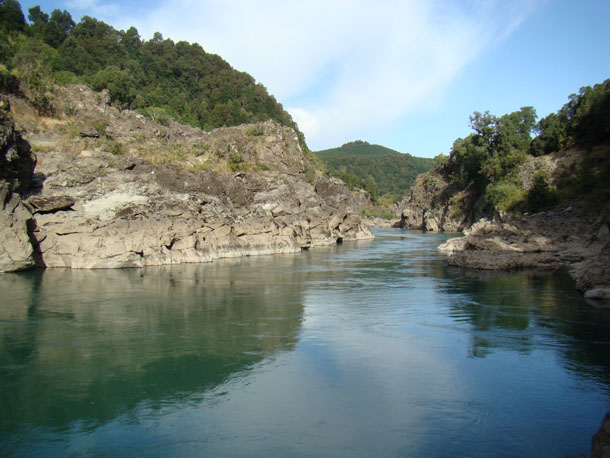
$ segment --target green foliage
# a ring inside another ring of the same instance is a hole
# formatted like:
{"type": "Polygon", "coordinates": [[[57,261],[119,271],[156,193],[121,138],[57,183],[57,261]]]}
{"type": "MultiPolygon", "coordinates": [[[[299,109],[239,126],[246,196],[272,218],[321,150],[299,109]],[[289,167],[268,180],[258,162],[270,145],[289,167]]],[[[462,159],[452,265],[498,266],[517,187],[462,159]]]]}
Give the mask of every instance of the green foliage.
{"type": "Polygon", "coordinates": [[[603,83],[597,84],[592,88],[590,86],[582,87],[577,94],[572,94],[568,103],[560,110],[559,115],[567,120],[566,130],[574,145],[590,146],[604,142],[610,138],[610,79],[606,79],[603,83]]]}
{"type": "Polygon", "coordinates": [[[238,152],[233,152],[228,156],[227,161],[229,168],[233,171],[243,170],[246,166],[246,164],[242,155],[238,152]]]}
{"type": "Polygon", "coordinates": [[[136,110],[141,114],[147,118],[164,126],[169,126],[172,117],[164,108],[160,107],[148,107],[136,110]]]}
{"type": "Polygon", "coordinates": [[[304,169],[305,175],[305,181],[310,184],[313,185],[315,184],[316,174],[315,169],[308,166],[305,166],[305,171],[304,169]]]}
{"type": "Polygon", "coordinates": [[[119,142],[115,140],[109,139],[105,139],[101,140],[101,142],[102,147],[108,152],[117,155],[123,154],[124,150],[123,145],[119,142]]]}
{"type": "Polygon", "coordinates": [[[49,72],[49,65],[56,57],[57,53],[55,49],[35,39],[26,37],[20,37],[17,49],[12,58],[12,65],[17,75],[26,85],[28,89],[28,93],[26,94],[34,106],[41,112],[48,112],[50,107],[50,101],[48,95],[52,85],[51,78],[49,72]]]}
{"type": "MultiPolygon", "coordinates": [[[[61,84],[77,82],[87,84],[96,90],[108,89],[113,103],[122,108],[139,109],[155,108],[164,110],[167,116],[175,118],[181,122],[205,129],[274,120],[280,124],[296,128],[302,148],[306,149],[304,138],[291,117],[267,90],[246,73],[237,71],[217,55],[208,53],[198,44],[190,44],[184,41],[175,43],[156,32],[151,40],[143,41],[134,26],[125,31],[119,31],[97,19],[85,15],[76,25],[67,11],[55,10],[49,15],[36,6],[29,10],[30,25],[26,25],[19,3],[14,0],[0,0],[0,63],[4,63],[9,71],[19,68],[19,77],[29,78],[26,84],[44,82],[47,86],[54,79],[61,84]]],[[[263,135],[257,131],[253,135],[263,135]]]]}
{"type": "Polygon", "coordinates": [[[535,156],[539,156],[560,151],[566,147],[568,140],[566,129],[566,118],[555,113],[551,113],[547,117],[540,120],[537,128],[540,134],[532,140],[529,153],[535,156]]]}
{"type": "Polygon", "coordinates": [[[449,157],[446,155],[442,153],[441,153],[433,158],[434,161],[433,166],[433,167],[438,169],[443,168],[449,164],[449,157]]]}
{"type": "Polygon", "coordinates": [[[265,131],[264,126],[260,125],[255,125],[250,127],[249,127],[247,131],[247,135],[255,137],[264,135],[265,131]]]}
{"type": "Polygon", "coordinates": [[[4,65],[0,64],[0,91],[11,93],[16,93],[19,88],[19,79],[12,73],[8,71],[4,65]]]}
{"type": "Polygon", "coordinates": [[[480,194],[485,193],[487,203],[504,211],[517,203],[522,192],[515,179],[519,165],[524,162],[530,149],[531,136],[536,126],[536,113],[532,107],[524,107],[517,111],[499,117],[486,113],[474,112],[470,119],[471,126],[475,132],[464,139],[455,140],[448,160],[442,166],[448,175],[451,184],[461,188],[472,187],[480,194]]]}
{"type": "Polygon", "coordinates": [[[39,5],[29,9],[28,19],[32,22],[30,29],[30,33],[43,41],[47,44],[55,48],[59,46],[66,40],[75,24],[70,14],[66,11],[54,10],[49,18],[48,14],[41,11],[39,5]]]}
{"type": "Polygon", "coordinates": [[[588,148],[606,141],[610,140],[610,78],[601,83],[597,84],[592,87],[588,86],[582,87],[577,94],[570,95],[569,100],[557,113],[552,113],[545,118],[541,119],[537,126],[539,134],[532,143],[530,153],[536,155],[548,154],[552,152],[557,152],[568,147],[582,146],[588,148]]]}
{"type": "Polygon", "coordinates": [[[364,188],[369,192],[374,200],[378,200],[382,195],[394,195],[397,199],[406,193],[415,181],[416,176],[432,168],[433,163],[432,159],[414,157],[408,154],[403,154],[388,148],[378,145],[372,145],[363,141],[357,141],[344,144],[340,147],[321,151],[315,153],[325,164],[330,175],[341,178],[349,187],[364,188]]]}
{"type": "Polygon", "coordinates": [[[484,181],[482,170],[482,166],[488,157],[488,147],[478,145],[481,143],[479,136],[472,134],[464,139],[458,138],[454,143],[448,160],[445,166],[448,169],[451,182],[465,188],[471,183],[475,183],[476,186],[480,188],[484,181]]]}
{"type": "Polygon", "coordinates": [[[6,33],[18,31],[22,31],[25,29],[26,25],[25,19],[19,2],[15,0],[0,0],[0,30],[6,33]]]}
{"type": "Polygon", "coordinates": [[[393,220],[398,218],[394,213],[388,212],[375,208],[365,208],[361,210],[361,216],[365,218],[382,218],[388,220],[393,220]]]}
{"type": "Polygon", "coordinates": [[[108,127],[108,122],[102,119],[92,120],[91,125],[95,130],[100,137],[105,136],[107,127],[108,127]]]}
{"type": "Polygon", "coordinates": [[[495,208],[502,211],[512,210],[523,201],[523,193],[520,186],[513,182],[509,181],[500,181],[487,185],[485,197],[486,201],[491,208],[495,208]]]}
{"type": "Polygon", "coordinates": [[[538,212],[547,210],[553,207],[559,202],[560,198],[558,191],[554,187],[550,186],[547,175],[543,172],[537,172],[534,176],[534,183],[525,200],[525,210],[532,212],[538,212]]]}
{"type": "Polygon", "coordinates": [[[104,89],[108,89],[111,100],[121,107],[129,107],[135,98],[135,81],[128,70],[122,70],[116,66],[108,66],[91,76],[89,80],[93,89],[98,91],[104,89]]]}

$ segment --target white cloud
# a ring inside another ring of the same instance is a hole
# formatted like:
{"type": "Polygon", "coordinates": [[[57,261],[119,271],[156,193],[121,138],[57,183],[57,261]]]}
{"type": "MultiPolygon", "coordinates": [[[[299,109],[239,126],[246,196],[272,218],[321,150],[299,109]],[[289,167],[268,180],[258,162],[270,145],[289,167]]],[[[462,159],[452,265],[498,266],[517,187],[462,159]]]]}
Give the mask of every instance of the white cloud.
{"type": "MultiPolygon", "coordinates": [[[[386,0],[311,0],[307,1],[283,0],[175,0],[150,9],[147,14],[139,17],[123,17],[117,25],[125,27],[135,24],[143,37],[151,37],[156,30],[175,40],[197,41],[208,51],[218,53],[236,68],[248,72],[265,85],[289,109],[313,148],[334,146],[337,142],[364,137],[399,117],[421,110],[459,74],[462,68],[487,49],[508,37],[532,10],[538,0],[494,1],[490,0],[454,1],[386,0]]],[[[94,0],[81,0],[95,5],[102,6],[94,0]]]]}
{"type": "Polygon", "coordinates": [[[108,2],[101,0],[67,0],[65,3],[67,9],[70,11],[79,13],[85,11],[90,15],[97,18],[105,18],[113,17],[121,13],[121,7],[118,3],[108,2]]]}

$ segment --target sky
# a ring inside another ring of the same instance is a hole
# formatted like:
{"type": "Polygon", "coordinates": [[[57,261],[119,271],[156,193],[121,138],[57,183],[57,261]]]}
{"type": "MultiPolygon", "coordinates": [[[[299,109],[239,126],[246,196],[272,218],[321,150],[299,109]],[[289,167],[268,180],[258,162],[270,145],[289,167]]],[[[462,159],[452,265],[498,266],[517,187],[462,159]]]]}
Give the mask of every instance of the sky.
{"type": "Polygon", "coordinates": [[[311,150],[332,148],[354,140],[363,140],[417,156],[433,157],[441,153],[448,154],[455,139],[469,135],[469,116],[475,111],[487,111],[498,116],[532,105],[540,118],[560,109],[580,87],[593,85],[610,78],[610,0],[204,0],[154,0],[148,1],[88,0],[20,0],[24,13],[35,4],[48,14],[54,9],[68,10],[76,22],[85,14],[123,30],[135,25],[143,39],[150,39],[155,31],[175,41],[197,42],[208,52],[218,54],[238,70],[248,72],[289,111],[305,135],[311,150]]]}

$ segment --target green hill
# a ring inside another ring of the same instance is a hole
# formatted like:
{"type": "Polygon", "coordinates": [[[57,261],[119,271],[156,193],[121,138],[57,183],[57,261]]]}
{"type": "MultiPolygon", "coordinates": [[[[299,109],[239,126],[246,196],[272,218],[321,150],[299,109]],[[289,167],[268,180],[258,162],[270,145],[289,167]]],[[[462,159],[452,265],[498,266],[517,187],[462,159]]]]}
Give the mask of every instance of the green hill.
{"type": "Polygon", "coordinates": [[[370,144],[364,141],[355,141],[344,144],[340,147],[314,152],[326,165],[331,175],[341,178],[351,187],[362,187],[370,193],[373,199],[396,200],[406,193],[413,183],[418,175],[431,169],[434,163],[433,159],[415,157],[408,154],[403,154],[389,148],[379,145],[370,144]]]}
{"type": "MultiPolygon", "coordinates": [[[[156,32],[150,40],[143,40],[136,29],[118,30],[92,17],[84,16],[78,23],[74,22],[69,12],[56,9],[49,15],[36,6],[27,11],[27,22],[18,0],[2,0],[0,4],[0,90],[7,92],[20,92],[31,100],[42,114],[51,108],[53,84],[84,84],[97,91],[107,89],[115,106],[139,111],[146,116],[160,122],[173,118],[183,123],[207,130],[218,127],[273,120],[296,129],[296,125],[290,116],[262,84],[256,82],[249,74],[235,70],[219,56],[205,51],[199,44],[180,41],[176,43],[156,32]]],[[[299,133],[303,147],[304,137],[299,133]]]]}

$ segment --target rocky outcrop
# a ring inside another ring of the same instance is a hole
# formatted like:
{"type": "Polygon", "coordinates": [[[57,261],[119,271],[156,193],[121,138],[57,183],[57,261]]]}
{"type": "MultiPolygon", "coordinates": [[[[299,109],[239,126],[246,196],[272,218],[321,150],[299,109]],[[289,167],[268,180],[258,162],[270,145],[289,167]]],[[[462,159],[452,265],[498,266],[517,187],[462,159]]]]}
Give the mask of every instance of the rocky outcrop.
{"type": "Polygon", "coordinates": [[[12,209],[13,216],[1,226],[8,230],[18,224],[27,228],[16,251],[24,254],[29,249],[28,261],[18,268],[25,268],[35,263],[48,267],[94,268],[120,268],[208,261],[223,257],[295,252],[315,246],[373,237],[359,215],[356,203],[342,181],[318,176],[313,186],[305,181],[306,160],[293,130],[270,122],[205,132],[172,122],[162,125],[133,112],[121,111],[108,105],[103,93],[99,95],[81,86],[60,88],[56,110],[69,103],[71,116],[61,119],[31,119],[23,102],[16,112],[18,120],[38,153],[39,161],[36,171],[39,181],[12,209]],[[98,130],[98,138],[85,129],[88,123],[98,130]],[[18,218],[14,207],[25,213],[18,218]]]}
{"type": "Polygon", "coordinates": [[[458,232],[468,227],[484,214],[484,200],[480,199],[472,189],[459,192],[451,188],[445,177],[434,169],[417,177],[409,196],[398,205],[401,210],[400,227],[411,229],[439,232],[458,232]]]}
{"type": "Polygon", "coordinates": [[[30,187],[36,162],[28,144],[15,129],[9,113],[10,108],[7,99],[0,98],[0,272],[13,271],[26,269],[34,265],[34,252],[29,236],[28,229],[32,219],[32,215],[22,203],[22,198],[30,187]]]}
{"type": "Polygon", "coordinates": [[[601,426],[597,433],[593,436],[592,441],[591,458],[610,458],[610,410],[606,414],[601,426]]]}
{"type": "MultiPolygon", "coordinates": [[[[49,267],[100,268],[131,267],[208,261],[216,258],[264,254],[297,252],[304,248],[335,243],[339,240],[367,238],[371,235],[367,227],[351,213],[347,193],[336,192],[323,198],[308,184],[298,177],[274,173],[267,175],[239,173],[221,175],[207,171],[188,171],[171,165],[157,166],[101,152],[93,154],[86,152],[73,158],[60,153],[47,154],[39,169],[47,176],[43,193],[28,202],[34,210],[37,227],[33,232],[43,263],[49,267]],[[59,202],[51,212],[48,205],[34,206],[42,198],[44,203],[59,202]]],[[[318,184],[326,180],[321,177],[318,184]]]]}
{"type": "Polygon", "coordinates": [[[537,214],[520,218],[506,214],[505,221],[482,219],[465,232],[463,237],[450,239],[438,248],[440,252],[447,255],[449,264],[455,266],[480,269],[511,269],[530,268],[547,270],[567,267],[578,289],[587,292],[586,296],[592,299],[603,299],[610,284],[610,232],[607,225],[596,224],[596,216],[581,208],[565,207],[556,211],[537,214]]]}

